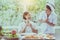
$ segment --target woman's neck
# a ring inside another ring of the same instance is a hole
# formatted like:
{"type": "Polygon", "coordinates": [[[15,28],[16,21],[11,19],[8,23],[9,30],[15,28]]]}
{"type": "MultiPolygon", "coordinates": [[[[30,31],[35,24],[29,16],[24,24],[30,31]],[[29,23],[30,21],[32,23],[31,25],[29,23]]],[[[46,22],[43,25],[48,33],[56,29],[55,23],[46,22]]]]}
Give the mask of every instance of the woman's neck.
{"type": "Polygon", "coordinates": [[[51,14],[50,12],[48,15],[47,13],[47,19],[51,14]]]}

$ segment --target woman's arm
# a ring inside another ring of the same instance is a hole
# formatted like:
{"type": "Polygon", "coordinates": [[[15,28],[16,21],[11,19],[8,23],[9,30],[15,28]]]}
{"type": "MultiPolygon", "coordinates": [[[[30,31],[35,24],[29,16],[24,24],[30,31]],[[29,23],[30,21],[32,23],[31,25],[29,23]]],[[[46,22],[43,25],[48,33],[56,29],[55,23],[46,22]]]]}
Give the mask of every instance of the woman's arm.
{"type": "Polygon", "coordinates": [[[32,32],[37,33],[38,33],[38,30],[37,30],[33,28],[31,28],[32,30],[32,32]]]}
{"type": "Polygon", "coordinates": [[[50,25],[50,26],[54,26],[56,25],[48,21],[48,19],[44,20],[46,21],[40,20],[38,20],[42,23],[46,23],[50,25]]]}
{"type": "Polygon", "coordinates": [[[24,28],[21,32],[21,33],[25,33],[27,26],[29,26],[29,24],[27,22],[24,28]]]}
{"type": "Polygon", "coordinates": [[[39,21],[39,22],[44,23],[45,23],[45,20],[44,22],[41,18],[39,21]]]}
{"type": "Polygon", "coordinates": [[[51,26],[55,26],[55,24],[51,23],[49,21],[45,23],[49,24],[51,26]]]}
{"type": "Polygon", "coordinates": [[[21,32],[21,33],[25,33],[26,26],[21,32]]]}
{"type": "Polygon", "coordinates": [[[55,26],[56,25],[48,21],[48,19],[46,19],[45,22],[51,26],[55,26]]]}
{"type": "Polygon", "coordinates": [[[32,24],[30,24],[30,26],[32,30],[32,32],[37,33],[38,33],[38,30],[32,27],[32,24]]]}

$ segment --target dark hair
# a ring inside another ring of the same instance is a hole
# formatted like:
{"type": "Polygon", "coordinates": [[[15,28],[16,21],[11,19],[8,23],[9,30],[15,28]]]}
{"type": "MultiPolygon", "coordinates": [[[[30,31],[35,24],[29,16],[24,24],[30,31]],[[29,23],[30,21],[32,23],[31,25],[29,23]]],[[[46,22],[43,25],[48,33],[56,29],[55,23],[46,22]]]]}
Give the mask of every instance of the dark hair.
{"type": "Polygon", "coordinates": [[[28,12],[24,12],[23,16],[23,20],[24,18],[26,20],[25,16],[30,13],[28,12]]]}
{"type": "Polygon", "coordinates": [[[50,6],[46,5],[46,9],[47,7],[51,12],[51,10],[50,6]]]}

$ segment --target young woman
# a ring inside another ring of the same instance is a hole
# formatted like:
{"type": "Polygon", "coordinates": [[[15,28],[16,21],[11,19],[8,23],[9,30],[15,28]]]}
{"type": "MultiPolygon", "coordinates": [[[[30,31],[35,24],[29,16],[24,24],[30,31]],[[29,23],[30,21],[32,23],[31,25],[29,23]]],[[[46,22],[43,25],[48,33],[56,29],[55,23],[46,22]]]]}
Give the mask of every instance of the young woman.
{"type": "Polygon", "coordinates": [[[41,26],[42,33],[50,34],[54,34],[54,30],[55,32],[54,27],[55,26],[57,21],[57,17],[54,11],[53,12],[54,7],[51,5],[53,4],[47,3],[46,8],[47,9],[40,14],[39,21],[42,23],[41,26]]]}
{"type": "Polygon", "coordinates": [[[24,21],[20,24],[20,30],[19,28],[20,31],[18,32],[23,33],[33,33],[31,32],[36,33],[37,33],[36,24],[31,21],[31,14],[30,16],[29,12],[24,12],[23,17],[24,21]]]}

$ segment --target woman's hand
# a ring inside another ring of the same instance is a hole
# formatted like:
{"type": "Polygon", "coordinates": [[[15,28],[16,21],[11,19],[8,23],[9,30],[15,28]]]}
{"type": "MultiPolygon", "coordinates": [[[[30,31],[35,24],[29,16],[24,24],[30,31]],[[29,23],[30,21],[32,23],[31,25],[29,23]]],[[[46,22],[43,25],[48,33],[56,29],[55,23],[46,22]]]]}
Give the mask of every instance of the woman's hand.
{"type": "Polygon", "coordinates": [[[42,20],[38,20],[40,21],[38,22],[45,23],[45,21],[41,19],[42,20]]]}
{"type": "Polygon", "coordinates": [[[49,22],[47,18],[45,21],[47,24],[49,22]]]}
{"type": "Polygon", "coordinates": [[[26,22],[26,26],[31,27],[33,25],[29,22],[30,21],[26,22]]]}
{"type": "Polygon", "coordinates": [[[32,30],[32,32],[37,33],[37,29],[33,28],[32,24],[29,24],[29,28],[30,26],[32,30]]]}
{"type": "Polygon", "coordinates": [[[48,21],[48,19],[46,19],[45,22],[51,26],[55,26],[56,25],[48,21]]]}
{"type": "Polygon", "coordinates": [[[37,30],[34,28],[33,27],[31,23],[27,23],[26,26],[31,28],[32,32],[37,33],[37,30]]]}

